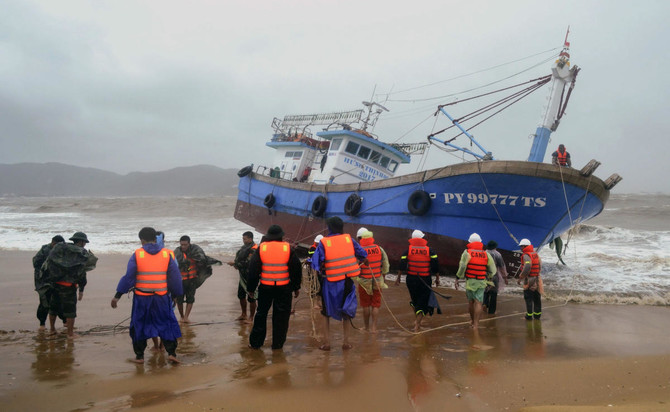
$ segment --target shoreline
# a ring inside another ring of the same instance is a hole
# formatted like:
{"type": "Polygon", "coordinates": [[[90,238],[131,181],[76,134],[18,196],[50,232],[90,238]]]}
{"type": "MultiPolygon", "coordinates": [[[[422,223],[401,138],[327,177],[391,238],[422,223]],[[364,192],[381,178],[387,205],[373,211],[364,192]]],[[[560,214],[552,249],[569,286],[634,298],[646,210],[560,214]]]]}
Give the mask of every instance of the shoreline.
{"type": "MultiPolygon", "coordinates": [[[[214,275],[197,291],[191,325],[183,325],[177,353],[183,364],[171,367],[163,356],[146,352],[147,362],[140,366],[129,363],[133,351],[126,329],[132,301],[125,295],[115,310],[108,306],[130,254],[100,254],[97,269],[89,273],[84,298],[77,306],[76,330],[81,336],[70,342],[66,338],[47,339],[37,332],[37,294],[33,291],[32,252],[1,251],[0,257],[4,265],[0,313],[0,351],[4,360],[0,370],[0,400],[8,410],[121,410],[126,408],[200,410],[266,410],[271,403],[276,410],[341,410],[344,401],[354,410],[383,408],[391,411],[432,410],[575,410],[666,410],[670,401],[670,331],[666,329],[669,307],[577,304],[544,300],[543,320],[528,322],[516,314],[523,309],[523,298],[500,295],[498,316],[484,321],[476,333],[468,327],[467,303],[462,291],[440,290],[453,298],[447,301],[439,298],[443,313],[426,319],[426,326],[436,330],[412,336],[401,329],[382,303],[378,334],[352,330],[353,350],[342,352],[340,322],[331,322],[333,350],[325,353],[317,349],[321,315],[310,310],[311,304],[304,290],[296,301],[284,351],[270,350],[271,333],[261,352],[245,348],[251,327],[235,321],[240,311],[236,295],[237,273],[226,265],[214,267],[214,275]]],[[[402,326],[409,327],[413,319],[405,286],[385,288],[383,297],[402,326]]],[[[360,307],[353,326],[363,327],[360,307]]]]}

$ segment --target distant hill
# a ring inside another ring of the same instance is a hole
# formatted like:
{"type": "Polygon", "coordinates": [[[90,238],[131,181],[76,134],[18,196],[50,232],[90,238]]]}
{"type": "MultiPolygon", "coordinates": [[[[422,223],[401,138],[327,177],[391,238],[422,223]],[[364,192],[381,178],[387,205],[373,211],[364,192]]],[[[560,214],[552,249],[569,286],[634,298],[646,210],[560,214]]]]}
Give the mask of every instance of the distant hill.
{"type": "Polygon", "coordinates": [[[237,194],[237,184],[239,179],[236,174],[237,169],[223,169],[208,165],[181,167],[159,172],[134,172],[124,175],[93,168],[87,168],[57,163],[21,163],[17,164],[0,164],[0,195],[35,196],[212,196],[233,195],[237,194]]]}

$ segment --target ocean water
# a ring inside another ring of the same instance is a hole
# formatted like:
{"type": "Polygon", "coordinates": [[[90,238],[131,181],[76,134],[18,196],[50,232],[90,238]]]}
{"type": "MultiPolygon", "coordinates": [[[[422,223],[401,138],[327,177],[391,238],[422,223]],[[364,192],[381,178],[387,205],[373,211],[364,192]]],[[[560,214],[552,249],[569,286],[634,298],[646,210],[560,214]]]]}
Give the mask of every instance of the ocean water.
{"type": "MultiPolygon", "coordinates": [[[[179,236],[187,234],[211,256],[233,255],[241,243],[241,233],[251,229],[259,239],[261,235],[232,217],[236,201],[236,197],[204,198],[167,198],[152,197],[140,198],[0,197],[0,249],[36,251],[56,234],[62,234],[66,239],[76,231],[85,231],[90,241],[88,248],[97,253],[115,253],[130,254],[138,245],[137,233],[142,226],[151,226],[166,232],[166,247],[177,248],[179,236]]],[[[647,194],[623,195],[614,194],[601,215],[577,227],[562,237],[567,246],[563,259],[567,265],[559,264],[555,252],[546,246],[539,252],[544,262],[543,275],[547,298],[590,303],[664,305],[670,305],[670,195],[647,194]]],[[[519,294],[519,288],[509,287],[503,294],[519,294]]],[[[438,252],[440,245],[433,245],[438,252]]]]}

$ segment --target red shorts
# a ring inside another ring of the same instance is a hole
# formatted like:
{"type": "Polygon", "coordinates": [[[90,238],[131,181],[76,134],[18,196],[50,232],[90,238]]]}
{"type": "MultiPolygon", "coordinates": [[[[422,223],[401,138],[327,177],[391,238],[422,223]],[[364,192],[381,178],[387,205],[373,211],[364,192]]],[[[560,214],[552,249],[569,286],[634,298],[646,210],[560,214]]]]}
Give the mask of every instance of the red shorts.
{"type": "Polygon", "coordinates": [[[358,288],[360,304],[361,307],[369,307],[371,306],[377,308],[381,307],[381,294],[380,290],[376,289],[373,290],[373,295],[369,295],[359,284],[358,288]]]}

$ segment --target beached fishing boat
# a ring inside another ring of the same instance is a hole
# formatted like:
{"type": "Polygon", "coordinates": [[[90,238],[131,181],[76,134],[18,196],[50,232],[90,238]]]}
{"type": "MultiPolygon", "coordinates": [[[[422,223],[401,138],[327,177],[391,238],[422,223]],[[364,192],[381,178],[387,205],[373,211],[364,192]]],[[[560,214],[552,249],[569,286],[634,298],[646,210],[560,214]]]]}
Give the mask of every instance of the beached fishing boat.
{"type": "Polygon", "coordinates": [[[394,264],[408,247],[407,240],[414,229],[423,230],[430,245],[437,250],[441,266],[447,273],[455,270],[470,234],[477,231],[485,241],[496,240],[511,269],[518,260],[518,240],[526,237],[538,248],[549,244],[576,225],[594,217],[603,210],[611,189],[621,178],[615,174],[603,181],[592,174],[600,163],[592,159],[582,170],[543,163],[551,132],[555,131],[564,112],[579,69],[569,63],[569,44],[566,37],[563,48],[553,64],[551,74],[528,82],[526,88],[502,99],[488,111],[515,101],[546,84],[551,86],[549,102],[541,124],[536,129],[528,161],[497,160],[479,144],[463,126],[464,120],[453,119],[443,106],[437,107],[451,122],[481,153],[456,145],[454,139],[440,140],[436,131],[425,142],[410,144],[388,144],[368,132],[386,108],[376,102],[364,102],[365,110],[322,114],[289,116],[272,121],[273,135],[267,146],[277,150],[272,165],[247,166],[239,171],[238,198],[234,217],[263,233],[272,224],[281,224],[289,242],[309,246],[316,235],[326,231],[325,218],[338,215],[345,221],[345,231],[354,234],[361,225],[371,230],[394,264]],[[421,154],[430,143],[448,150],[459,150],[473,157],[473,161],[397,176],[399,165],[409,163],[414,155],[421,154]],[[312,135],[310,127],[326,126],[320,131],[312,135]]]}

